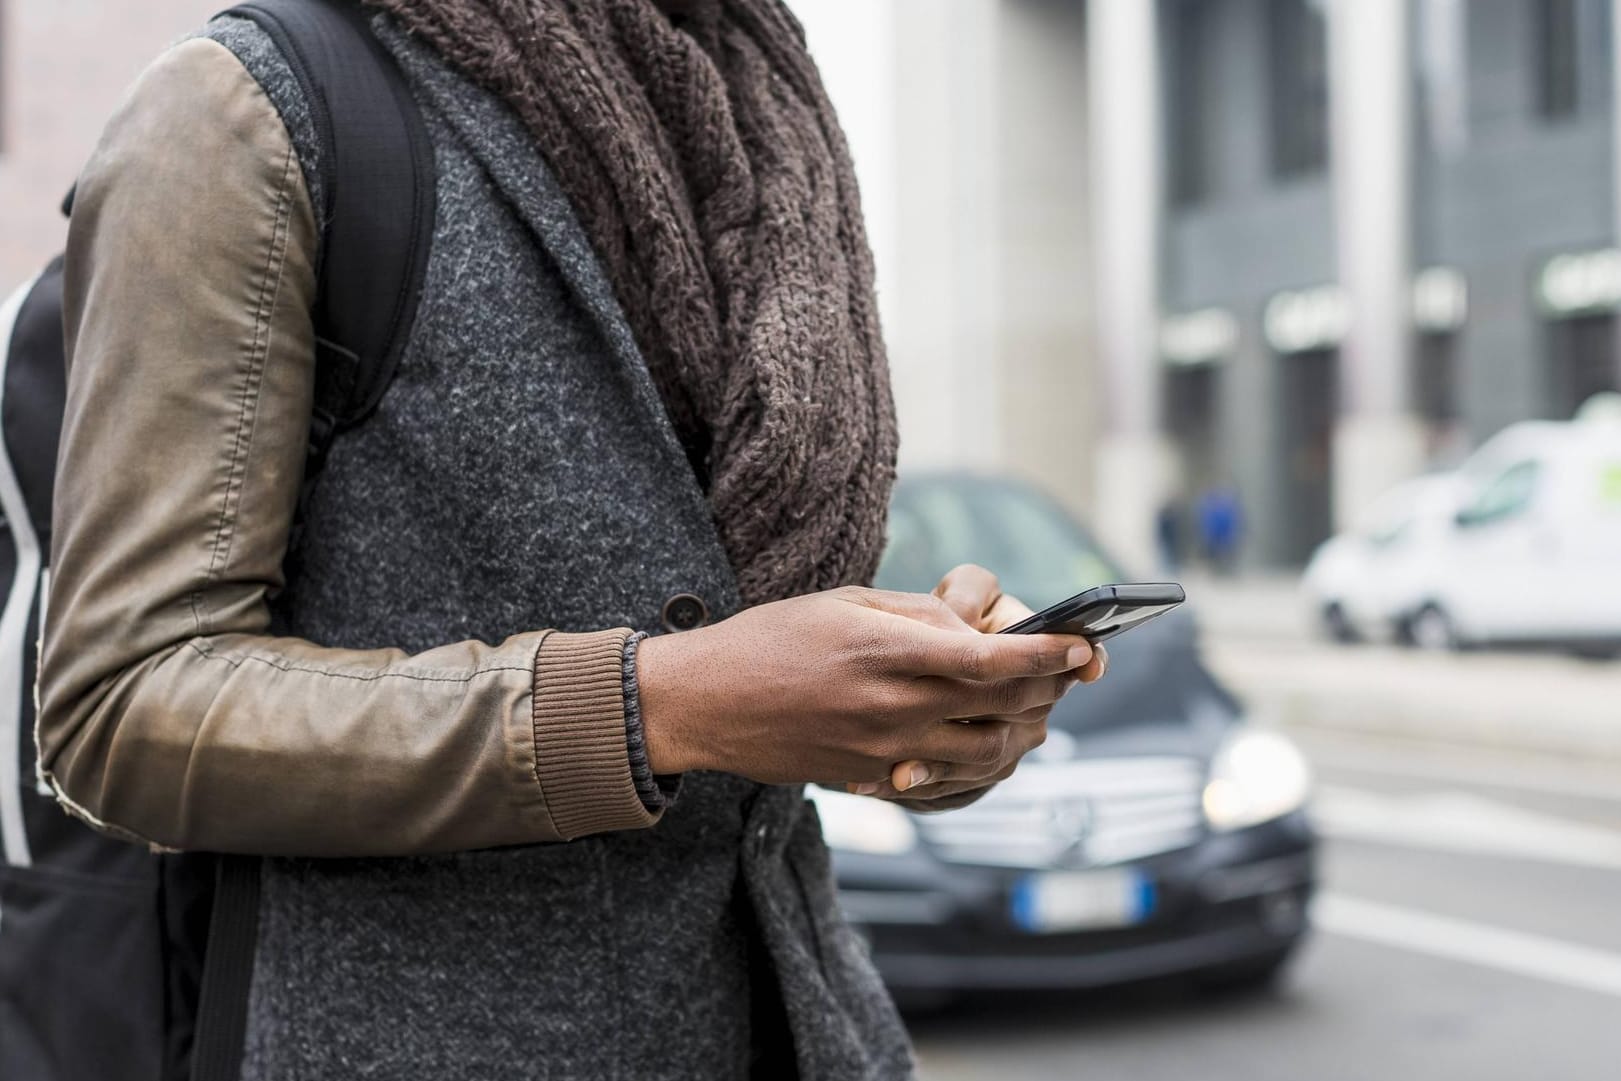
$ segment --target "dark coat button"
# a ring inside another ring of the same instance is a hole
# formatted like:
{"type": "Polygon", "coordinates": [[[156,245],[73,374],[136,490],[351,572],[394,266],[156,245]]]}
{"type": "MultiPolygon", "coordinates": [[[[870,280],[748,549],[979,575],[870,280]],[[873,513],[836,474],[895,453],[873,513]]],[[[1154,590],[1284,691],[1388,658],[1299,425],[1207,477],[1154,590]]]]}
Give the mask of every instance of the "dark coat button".
{"type": "Polygon", "coordinates": [[[709,619],[709,611],[704,601],[698,596],[688,593],[682,593],[670,597],[665,603],[662,610],[662,618],[664,629],[675,632],[693,629],[705,625],[709,619]]]}

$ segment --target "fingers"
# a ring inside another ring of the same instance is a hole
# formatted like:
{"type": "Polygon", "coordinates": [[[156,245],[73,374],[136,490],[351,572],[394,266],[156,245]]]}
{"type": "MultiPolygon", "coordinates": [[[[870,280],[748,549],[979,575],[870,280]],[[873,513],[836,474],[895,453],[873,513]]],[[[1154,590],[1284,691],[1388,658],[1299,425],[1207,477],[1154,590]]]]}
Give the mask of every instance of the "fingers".
{"type": "MultiPolygon", "coordinates": [[[[946,764],[963,767],[977,767],[976,775],[983,776],[1005,766],[1013,729],[1020,727],[1004,721],[988,720],[974,723],[940,722],[929,726],[912,744],[910,754],[897,758],[904,763],[924,764],[932,774],[916,783],[928,783],[934,779],[934,771],[943,770],[946,764]]],[[[910,776],[910,770],[902,773],[903,778],[910,776]]],[[[892,780],[896,771],[892,767],[891,776],[892,780]]]]}
{"type": "Polygon", "coordinates": [[[903,784],[897,784],[894,775],[887,781],[847,786],[847,790],[855,794],[890,800],[903,800],[916,809],[941,811],[970,801],[935,803],[968,793],[980,794],[986,789],[1009,778],[1017,769],[1018,761],[1013,761],[990,773],[975,777],[950,776],[950,767],[944,767],[936,774],[937,778],[917,784],[906,783],[910,778],[901,778],[903,784]]]}
{"type": "Polygon", "coordinates": [[[949,782],[982,782],[1017,762],[1046,739],[1046,723],[1043,717],[1031,723],[985,720],[969,724],[943,723],[918,754],[895,765],[890,772],[888,783],[896,792],[905,792],[921,786],[949,782]]]}
{"type": "Polygon", "coordinates": [[[876,798],[903,799],[915,809],[942,811],[971,801],[954,799],[965,794],[972,794],[976,798],[992,787],[1010,778],[1017,770],[1019,763],[1013,762],[990,776],[971,780],[949,780],[929,783],[902,791],[897,789],[892,797],[880,791],[876,798]]]}
{"type": "MultiPolygon", "coordinates": [[[[1093,660],[1094,648],[1083,636],[1050,634],[1012,635],[981,633],[963,613],[999,629],[1017,622],[1030,614],[1022,602],[1000,593],[990,572],[966,564],[949,574],[938,589],[949,596],[851,588],[838,591],[844,600],[908,621],[911,625],[897,624],[885,650],[892,667],[907,674],[945,676],[981,682],[1049,675],[1083,668],[1093,660]]],[[[1009,712],[1005,710],[981,710],[985,713],[1009,712]]]]}
{"type": "Polygon", "coordinates": [[[976,802],[995,787],[994,783],[978,787],[963,789],[959,791],[914,797],[910,795],[905,796],[889,797],[889,801],[910,811],[921,814],[936,814],[965,807],[976,802]]]}
{"type": "Polygon", "coordinates": [[[913,761],[896,764],[892,769],[888,785],[891,791],[901,792],[931,784],[934,777],[947,775],[951,767],[945,763],[929,763],[913,761]]]}
{"type": "Polygon", "coordinates": [[[856,587],[838,591],[846,600],[873,609],[919,622],[937,630],[954,633],[973,632],[975,628],[958,615],[952,607],[936,595],[899,592],[856,587]]]}
{"type": "MultiPolygon", "coordinates": [[[[976,723],[993,720],[1007,722],[1017,725],[1027,725],[1045,722],[1051,713],[1052,703],[1044,703],[1021,712],[981,716],[963,719],[957,719],[959,723],[976,723]]],[[[1075,682],[1071,679],[1071,685],[1075,682]]]]}
{"type": "Polygon", "coordinates": [[[997,633],[1035,614],[1030,608],[1017,598],[1004,593],[998,599],[979,625],[981,631],[987,633],[997,633]]]}
{"type": "MultiPolygon", "coordinates": [[[[1018,763],[1013,763],[983,778],[968,780],[952,780],[927,782],[902,788],[896,786],[893,778],[875,782],[846,784],[845,789],[851,794],[869,796],[879,799],[929,801],[964,793],[980,791],[1004,780],[1015,772],[1018,763]]],[[[944,809],[939,807],[932,807],[928,809],[944,809]]]]}
{"type": "Polygon", "coordinates": [[[1076,684],[1075,672],[1067,671],[1057,675],[1005,680],[988,683],[934,677],[922,684],[933,699],[932,707],[944,719],[964,721],[1031,719],[1030,714],[1047,710],[1076,684]]]}
{"type": "Polygon", "coordinates": [[[1093,644],[1093,654],[1090,660],[1077,671],[1076,675],[1081,683],[1089,684],[1097,681],[1107,672],[1109,661],[1108,651],[1103,643],[1093,644]]]}
{"type": "Polygon", "coordinates": [[[955,614],[976,630],[986,631],[985,620],[1003,596],[996,576],[985,568],[972,564],[962,564],[947,573],[933,591],[955,614]]]}
{"type": "Polygon", "coordinates": [[[947,573],[932,593],[942,600],[965,622],[982,633],[996,633],[1025,619],[1035,613],[1018,598],[1002,592],[997,576],[983,567],[972,564],[962,564],[947,573]]]}
{"type": "Polygon", "coordinates": [[[931,761],[910,761],[899,763],[891,770],[889,784],[895,791],[910,793],[916,790],[942,785],[953,785],[959,788],[993,781],[1012,769],[1027,754],[1046,741],[1046,725],[1044,716],[1034,723],[1009,725],[1001,757],[998,761],[990,763],[945,760],[931,761]]]}
{"type": "MultiPolygon", "coordinates": [[[[989,682],[1027,677],[1055,675],[1084,667],[1093,657],[1093,648],[1083,637],[1054,634],[1010,635],[986,634],[954,634],[935,627],[916,627],[903,660],[915,674],[949,677],[978,682],[989,682]]],[[[1007,712],[1003,710],[989,710],[985,712],[1007,712]]]]}

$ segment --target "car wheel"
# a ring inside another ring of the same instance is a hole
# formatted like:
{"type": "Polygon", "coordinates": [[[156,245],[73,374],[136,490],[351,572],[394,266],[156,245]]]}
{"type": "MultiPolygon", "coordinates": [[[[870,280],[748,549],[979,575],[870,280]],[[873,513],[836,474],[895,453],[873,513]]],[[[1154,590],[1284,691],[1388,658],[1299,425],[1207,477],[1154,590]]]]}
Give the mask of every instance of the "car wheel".
{"type": "Polygon", "coordinates": [[[1408,622],[1406,638],[1417,648],[1430,651],[1446,651],[1459,649],[1461,644],[1452,620],[1437,604],[1427,604],[1408,622]]]}
{"type": "Polygon", "coordinates": [[[1194,986],[1200,991],[1213,994],[1233,994],[1254,993],[1268,990],[1276,984],[1293,952],[1293,945],[1257,957],[1218,966],[1195,973],[1193,977],[1194,986]]]}
{"type": "Polygon", "coordinates": [[[1331,602],[1324,607],[1321,616],[1324,630],[1329,639],[1337,643],[1350,644],[1360,641],[1360,636],[1339,602],[1331,602]]]}

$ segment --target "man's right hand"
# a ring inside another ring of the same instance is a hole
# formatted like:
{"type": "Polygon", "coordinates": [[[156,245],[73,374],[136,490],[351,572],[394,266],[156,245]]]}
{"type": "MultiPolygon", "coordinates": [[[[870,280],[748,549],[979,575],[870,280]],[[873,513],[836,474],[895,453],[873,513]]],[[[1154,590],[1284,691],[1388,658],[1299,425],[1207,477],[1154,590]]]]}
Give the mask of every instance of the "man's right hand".
{"type": "Polygon", "coordinates": [[[646,639],[638,649],[638,682],[649,764],[660,775],[706,769],[732,772],[764,783],[884,782],[894,763],[911,760],[967,765],[989,776],[1010,768],[1044,738],[1046,709],[1073,685],[1093,651],[1078,635],[987,635],[968,625],[939,597],[848,587],[762,605],[708,627],[646,639]]]}

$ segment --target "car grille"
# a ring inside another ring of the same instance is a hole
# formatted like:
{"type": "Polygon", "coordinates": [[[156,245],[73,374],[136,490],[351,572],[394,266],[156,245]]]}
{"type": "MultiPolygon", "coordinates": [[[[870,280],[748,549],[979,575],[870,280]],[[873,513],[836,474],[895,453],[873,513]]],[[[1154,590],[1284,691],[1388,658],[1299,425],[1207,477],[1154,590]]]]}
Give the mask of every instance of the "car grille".
{"type": "Polygon", "coordinates": [[[1204,824],[1202,812],[1203,764],[1196,758],[1163,756],[1025,764],[1009,779],[971,806],[944,814],[914,816],[919,833],[940,858],[954,863],[1027,868],[1087,867],[1120,863],[1191,845],[1200,837],[1204,824]]]}

